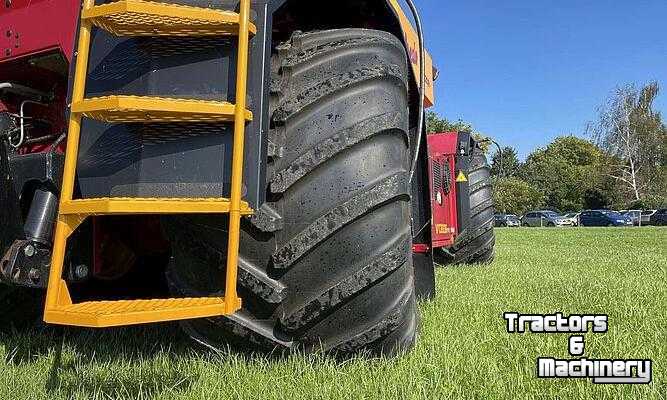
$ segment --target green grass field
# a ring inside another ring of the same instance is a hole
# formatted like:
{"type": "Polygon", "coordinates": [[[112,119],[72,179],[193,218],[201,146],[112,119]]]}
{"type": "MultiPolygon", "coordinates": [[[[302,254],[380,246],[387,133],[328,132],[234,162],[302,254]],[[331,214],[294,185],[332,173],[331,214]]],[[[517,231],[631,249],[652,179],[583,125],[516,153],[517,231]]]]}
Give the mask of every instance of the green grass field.
{"type": "Polygon", "coordinates": [[[421,333],[414,351],[398,359],[351,360],[342,362],[315,355],[291,357],[279,360],[225,353],[214,354],[191,343],[174,325],[99,331],[68,329],[60,336],[56,330],[33,329],[0,334],[0,399],[100,398],[223,399],[310,399],[505,398],[558,398],[563,399],[632,398],[667,399],[667,229],[519,229],[498,231],[497,260],[491,267],[444,268],[438,272],[438,299],[421,305],[421,333]],[[566,335],[507,335],[502,314],[505,310],[527,313],[608,313],[610,330],[604,334],[586,334],[586,358],[650,358],[654,361],[653,382],[647,386],[595,385],[586,380],[542,381],[535,378],[535,363],[538,356],[568,357],[566,335]]]}

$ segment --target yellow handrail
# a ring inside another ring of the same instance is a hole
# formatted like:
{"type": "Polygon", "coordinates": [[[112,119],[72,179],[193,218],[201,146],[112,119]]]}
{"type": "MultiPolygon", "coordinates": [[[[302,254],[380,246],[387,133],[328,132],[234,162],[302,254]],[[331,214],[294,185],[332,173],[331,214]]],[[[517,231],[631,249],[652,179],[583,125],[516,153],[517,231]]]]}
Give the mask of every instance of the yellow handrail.
{"type": "Polygon", "coordinates": [[[240,307],[240,300],[237,294],[237,273],[240,231],[241,205],[244,152],[245,130],[246,121],[245,117],[248,65],[250,0],[240,0],[240,9],[237,67],[234,132],[231,179],[230,207],[228,237],[227,263],[225,293],[227,311],[231,313],[234,307],[240,307]]]}

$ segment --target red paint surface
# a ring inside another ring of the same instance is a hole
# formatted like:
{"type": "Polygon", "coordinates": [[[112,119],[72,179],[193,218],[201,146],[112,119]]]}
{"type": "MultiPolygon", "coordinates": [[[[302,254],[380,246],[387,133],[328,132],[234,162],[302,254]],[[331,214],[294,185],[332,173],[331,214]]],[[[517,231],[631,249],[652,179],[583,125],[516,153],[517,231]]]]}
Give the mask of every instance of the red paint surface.
{"type": "Polygon", "coordinates": [[[413,253],[428,253],[430,250],[430,246],[426,244],[413,244],[412,250],[413,248],[413,253]]]}
{"type": "Polygon", "coordinates": [[[12,0],[8,7],[3,3],[0,9],[0,62],[4,62],[29,55],[54,50],[58,50],[66,56],[67,60],[71,60],[72,56],[77,26],[78,13],[81,2],[77,0],[12,0]]]}
{"type": "MultiPolygon", "coordinates": [[[[0,5],[0,81],[19,84],[52,94],[56,97],[50,101],[48,106],[30,105],[26,106],[26,115],[50,121],[51,128],[41,131],[31,131],[31,137],[51,136],[56,137],[66,130],[65,110],[68,82],[67,69],[73,55],[80,4],[80,0],[14,0],[0,5]],[[58,71],[40,66],[36,61],[46,56],[58,56],[62,60],[60,66],[64,64],[64,71],[58,71]]],[[[0,110],[18,113],[22,98],[15,95],[5,95],[0,110]]],[[[47,142],[23,146],[18,152],[24,154],[42,152],[50,149],[51,143],[47,142]]],[[[64,143],[57,150],[64,151],[64,143]]]]}
{"type": "Polygon", "coordinates": [[[435,248],[452,246],[458,233],[455,173],[455,163],[458,134],[454,132],[444,133],[429,134],[427,138],[428,159],[429,171],[429,183],[432,217],[431,230],[432,228],[432,247],[435,248]],[[443,166],[442,171],[449,170],[451,181],[449,193],[440,190],[441,199],[441,203],[437,202],[438,191],[434,191],[434,164],[438,163],[443,166]]]}

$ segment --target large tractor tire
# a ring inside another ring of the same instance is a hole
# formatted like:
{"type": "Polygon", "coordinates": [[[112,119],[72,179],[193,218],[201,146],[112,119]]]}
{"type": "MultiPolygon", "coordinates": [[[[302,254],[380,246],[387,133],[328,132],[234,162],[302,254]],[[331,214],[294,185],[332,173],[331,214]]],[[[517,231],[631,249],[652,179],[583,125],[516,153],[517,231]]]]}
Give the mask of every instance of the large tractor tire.
{"type": "Polygon", "coordinates": [[[454,246],[449,249],[437,249],[434,253],[436,262],[443,265],[454,264],[487,264],[493,261],[495,253],[494,215],[495,211],[493,206],[492,189],[489,165],[483,151],[478,146],[474,146],[468,178],[470,195],[470,225],[462,235],[458,237],[454,246]]]}
{"type": "MultiPolygon", "coordinates": [[[[408,123],[408,70],[406,52],[401,42],[389,33],[362,29],[344,29],[294,34],[290,41],[277,47],[272,60],[272,70],[267,201],[251,220],[243,220],[240,249],[239,291],[244,307],[233,316],[186,321],[185,328],[194,338],[215,347],[231,344],[270,351],[282,350],[325,351],[342,355],[360,353],[391,354],[411,348],[415,338],[417,321],[411,252],[408,123]]],[[[164,224],[172,242],[173,260],[167,274],[172,290],[179,295],[211,295],[224,289],[227,219],[223,216],[172,217],[164,224]]]]}

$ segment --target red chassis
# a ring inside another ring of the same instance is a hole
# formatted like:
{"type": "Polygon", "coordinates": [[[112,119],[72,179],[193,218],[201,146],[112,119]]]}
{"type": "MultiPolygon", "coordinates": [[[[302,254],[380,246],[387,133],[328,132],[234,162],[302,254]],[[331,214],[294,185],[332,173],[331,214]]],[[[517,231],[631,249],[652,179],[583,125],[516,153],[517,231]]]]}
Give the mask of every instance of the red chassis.
{"type": "Polygon", "coordinates": [[[456,237],[459,233],[457,215],[457,188],[455,183],[457,179],[456,162],[456,155],[459,136],[457,132],[428,135],[427,139],[431,202],[432,222],[431,226],[432,248],[447,247],[453,245],[456,237]]]}
{"type": "Polygon", "coordinates": [[[5,6],[0,9],[0,91],[4,94],[0,100],[0,110],[18,114],[23,106],[26,116],[37,116],[44,121],[38,134],[33,135],[45,140],[32,140],[21,147],[20,154],[43,152],[55,138],[64,131],[65,125],[64,110],[67,96],[69,64],[72,58],[79,8],[79,0],[13,0],[5,2],[5,6]],[[32,101],[22,101],[27,98],[32,101]]]}
{"type": "Polygon", "coordinates": [[[470,141],[470,135],[466,133],[448,132],[429,134],[427,138],[428,167],[431,216],[431,243],[418,243],[413,245],[413,252],[418,253],[427,253],[432,249],[453,247],[458,235],[465,229],[466,221],[459,214],[469,207],[467,196],[467,175],[468,163],[464,161],[465,157],[460,157],[460,152],[468,153],[467,145],[470,141]]]}

